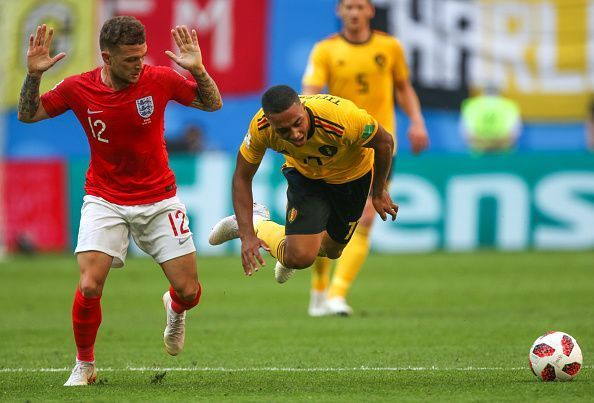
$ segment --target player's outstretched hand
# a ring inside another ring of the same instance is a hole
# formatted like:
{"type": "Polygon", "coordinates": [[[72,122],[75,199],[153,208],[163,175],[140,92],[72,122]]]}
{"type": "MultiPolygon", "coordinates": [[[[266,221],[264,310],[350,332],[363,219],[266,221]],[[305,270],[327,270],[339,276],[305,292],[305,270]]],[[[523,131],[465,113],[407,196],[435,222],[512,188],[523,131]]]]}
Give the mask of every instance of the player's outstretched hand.
{"type": "Polygon", "coordinates": [[[429,139],[427,131],[425,127],[424,123],[413,123],[410,127],[408,133],[409,140],[413,154],[418,154],[424,150],[429,146],[429,139]]]}
{"type": "Polygon", "coordinates": [[[204,68],[201,50],[199,46],[196,30],[192,30],[190,35],[188,28],[185,25],[177,26],[170,31],[179,49],[179,55],[176,55],[172,52],[168,50],[165,52],[167,56],[181,67],[195,74],[200,73],[204,68]]]}
{"type": "Polygon", "coordinates": [[[245,274],[249,276],[258,271],[260,266],[265,266],[265,262],[260,252],[260,248],[263,248],[268,251],[269,249],[265,242],[253,235],[252,237],[242,239],[241,248],[241,258],[245,274]]]}
{"type": "Polygon", "coordinates": [[[53,65],[66,56],[66,55],[63,51],[52,58],[49,53],[53,37],[53,29],[49,27],[49,31],[45,24],[37,27],[35,33],[30,35],[27,53],[27,63],[28,73],[32,75],[40,75],[51,68],[53,65]]]}
{"type": "Polygon", "coordinates": [[[385,189],[380,196],[372,196],[372,202],[375,209],[378,213],[383,221],[387,221],[387,215],[391,216],[393,221],[395,220],[397,215],[398,209],[398,205],[393,202],[388,192],[385,189]]]}

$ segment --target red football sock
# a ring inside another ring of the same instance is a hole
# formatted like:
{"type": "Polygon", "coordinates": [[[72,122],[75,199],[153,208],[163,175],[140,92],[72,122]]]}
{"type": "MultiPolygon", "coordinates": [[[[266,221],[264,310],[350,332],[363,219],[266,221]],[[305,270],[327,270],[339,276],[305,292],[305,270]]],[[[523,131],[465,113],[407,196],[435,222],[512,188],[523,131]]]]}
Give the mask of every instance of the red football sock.
{"type": "Polygon", "coordinates": [[[191,301],[187,301],[180,298],[175,292],[172,286],[170,286],[170,295],[172,299],[171,306],[174,312],[180,314],[186,310],[188,310],[192,308],[198,304],[201,296],[202,289],[200,283],[198,283],[198,291],[195,299],[191,301]]]}
{"type": "Polygon", "coordinates": [[[100,302],[101,296],[93,297],[85,297],[81,292],[79,288],[77,288],[75,295],[72,311],[72,318],[75,341],[77,348],[77,359],[81,361],[94,362],[94,346],[97,334],[102,318],[100,302]]]}

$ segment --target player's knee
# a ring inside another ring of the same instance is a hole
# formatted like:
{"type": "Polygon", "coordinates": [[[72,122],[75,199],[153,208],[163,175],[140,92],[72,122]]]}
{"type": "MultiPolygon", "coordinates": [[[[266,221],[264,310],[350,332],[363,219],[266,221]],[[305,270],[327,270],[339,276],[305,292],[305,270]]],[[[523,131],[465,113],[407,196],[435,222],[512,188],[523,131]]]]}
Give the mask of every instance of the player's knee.
{"type": "Polygon", "coordinates": [[[288,258],[290,259],[285,259],[285,266],[288,268],[299,270],[305,269],[309,267],[314,263],[315,259],[310,259],[292,258],[288,258]]]}
{"type": "Polygon", "coordinates": [[[285,259],[284,263],[285,267],[299,270],[307,268],[313,265],[317,256],[309,252],[295,252],[291,253],[285,253],[285,259]]]}
{"type": "Polygon", "coordinates": [[[79,286],[81,292],[84,297],[90,298],[94,297],[101,296],[103,288],[104,283],[97,281],[92,278],[81,278],[79,286]]]}
{"type": "Polygon", "coordinates": [[[193,282],[180,287],[173,288],[173,292],[171,295],[174,301],[181,306],[184,310],[188,310],[192,308],[198,304],[200,300],[202,288],[199,282],[193,282]]]}
{"type": "Polygon", "coordinates": [[[183,286],[175,289],[175,292],[179,298],[183,300],[188,302],[196,300],[198,296],[199,290],[200,292],[200,287],[199,283],[195,283],[191,284],[186,284],[183,286]]]}

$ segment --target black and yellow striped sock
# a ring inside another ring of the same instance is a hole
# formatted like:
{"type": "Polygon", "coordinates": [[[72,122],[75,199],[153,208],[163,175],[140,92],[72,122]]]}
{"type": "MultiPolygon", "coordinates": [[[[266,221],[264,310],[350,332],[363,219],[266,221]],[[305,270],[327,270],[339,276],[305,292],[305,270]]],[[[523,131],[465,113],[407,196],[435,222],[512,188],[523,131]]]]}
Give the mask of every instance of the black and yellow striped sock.
{"type": "Polygon", "coordinates": [[[257,236],[265,242],[269,246],[271,255],[284,265],[284,256],[286,236],[285,235],[285,227],[269,220],[265,220],[256,224],[255,228],[257,236]]]}

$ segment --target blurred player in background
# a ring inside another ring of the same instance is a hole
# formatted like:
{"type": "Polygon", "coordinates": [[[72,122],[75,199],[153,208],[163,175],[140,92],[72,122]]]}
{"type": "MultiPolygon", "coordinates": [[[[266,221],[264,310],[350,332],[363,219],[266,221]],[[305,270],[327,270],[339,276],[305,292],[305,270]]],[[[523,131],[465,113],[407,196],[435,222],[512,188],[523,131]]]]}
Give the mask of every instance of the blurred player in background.
{"type": "Polygon", "coordinates": [[[519,105],[513,100],[505,97],[498,93],[496,86],[487,86],[484,93],[467,98],[461,103],[460,124],[461,131],[471,151],[476,155],[491,153],[509,152],[514,149],[522,129],[522,121],[519,105]]]}
{"type": "Polygon", "coordinates": [[[215,225],[208,240],[213,246],[240,237],[243,270],[249,276],[264,262],[258,248],[263,247],[278,260],[275,269],[276,280],[280,283],[287,281],[296,270],[310,267],[318,254],[334,259],[338,258],[353,234],[371,190],[372,205],[384,221],[389,214],[395,220],[397,209],[386,189],[388,174],[390,170],[394,144],[392,136],[370,115],[348,100],[328,95],[299,96],[292,88],[282,85],[269,88],[262,97],[262,107],[253,118],[239,151],[233,179],[232,193],[235,215],[225,218],[215,225]],[[268,148],[283,154],[286,162],[281,169],[288,183],[285,227],[270,221],[267,208],[253,203],[252,181],[268,148]]]}
{"type": "Polygon", "coordinates": [[[27,58],[28,73],[21,90],[18,111],[19,120],[30,123],[57,116],[71,108],[85,130],[91,151],[91,160],[87,174],[78,240],[75,252],[80,270],[80,280],[76,290],[72,312],[74,336],[77,348],[76,364],[65,386],[88,385],[96,380],[94,344],[101,321],[100,301],[104,285],[111,267],[123,267],[131,233],[137,244],[159,264],[172,286],[163,296],[167,319],[164,337],[166,351],[172,355],[180,354],[184,344],[186,311],[198,304],[202,292],[197,274],[195,250],[184,205],[176,196],[175,176],[169,167],[164,138],[164,110],[169,99],[204,111],[215,111],[223,105],[216,85],[206,71],[195,31],[189,32],[185,25],[170,31],[179,49],[179,56],[167,50],[167,55],[177,64],[191,73],[195,80],[188,80],[169,67],[148,66],[143,63],[147,50],[144,27],[135,17],[113,17],[104,23],[100,35],[100,48],[104,65],[88,72],[66,78],[51,90],[40,97],[39,91],[42,74],[64,57],[64,52],[50,58],[53,30],[41,25],[30,37],[27,58]]]}
{"type": "MultiPolygon", "coordinates": [[[[349,99],[375,117],[388,132],[395,135],[394,96],[410,120],[408,135],[413,153],[419,153],[428,147],[429,141],[417,96],[409,80],[409,74],[403,50],[399,41],[385,33],[372,30],[370,22],[376,13],[371,0],[340,0],[336,11],[342,22],[342,31],[315,44],[302,82],[304,95],[322,93],[327,86],[328,93],[349,99]]],[[[372,204],[368,201],[358,226],[349,244],[338,261],[330,283],[330,261],[325,258],[318,258],[312,271],[312,289],[308,312],[312,316],[321,316],[335,314],[348,316],[354,312],[345,300],[353,281],[364,263],[370,248],[370,233],[375,216],[372,204]]]]}

